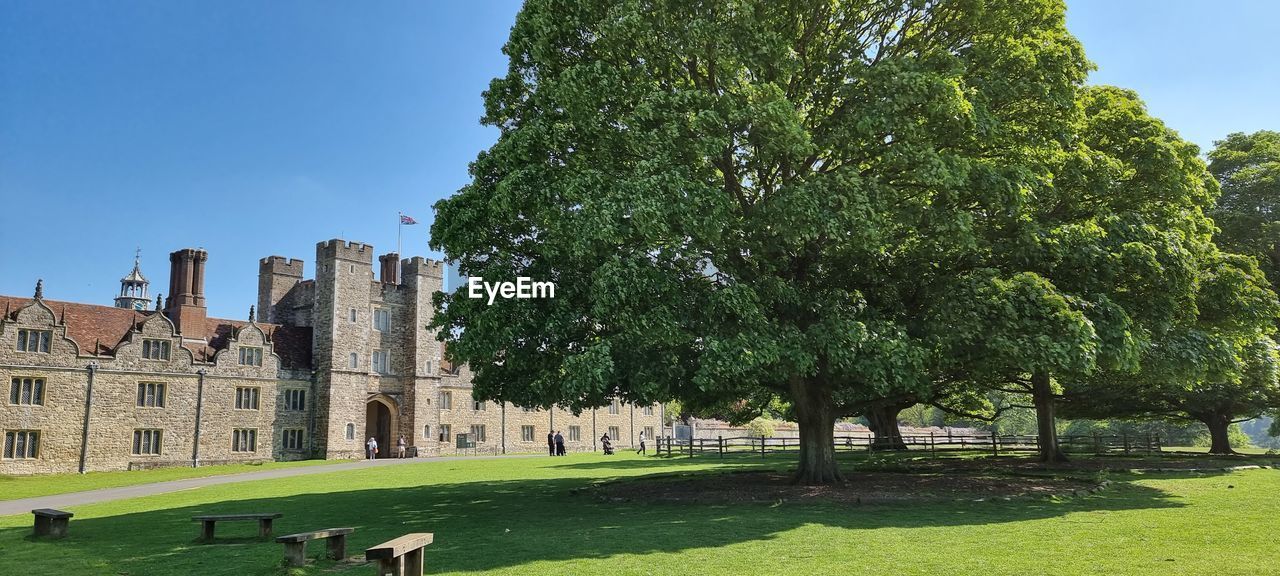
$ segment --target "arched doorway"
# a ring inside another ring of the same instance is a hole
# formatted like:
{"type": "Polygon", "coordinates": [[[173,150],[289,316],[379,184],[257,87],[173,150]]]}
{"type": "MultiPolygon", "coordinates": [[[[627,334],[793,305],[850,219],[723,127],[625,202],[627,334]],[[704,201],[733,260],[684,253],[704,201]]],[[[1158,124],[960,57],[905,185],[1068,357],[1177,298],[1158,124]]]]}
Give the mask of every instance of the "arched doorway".
{"type": "Polygon", "coordinates": [[[362,441],[366,442],[369,437],[375,438],[379,447],[378,458],[392,457],[394,453],[394,445],[395,439],[392,431],[396,429],[396,416],[398,412],[393,400],[382,396],[376,396],[367,401],[365,435],[362,441]]]}

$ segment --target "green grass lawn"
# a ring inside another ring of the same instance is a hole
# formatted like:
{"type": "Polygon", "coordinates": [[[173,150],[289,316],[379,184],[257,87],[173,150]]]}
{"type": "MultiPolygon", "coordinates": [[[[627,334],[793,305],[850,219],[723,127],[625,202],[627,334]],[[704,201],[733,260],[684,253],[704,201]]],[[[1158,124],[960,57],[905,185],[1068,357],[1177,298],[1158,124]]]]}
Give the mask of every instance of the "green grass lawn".
{"type": "Polygon", "coordinates": [[[136,471],[93,472],[84,474],[72,474],[21,476],[0,475],[0,500],[10,500],[66,493],[210,476],[276,469],[339,463],[344,461],[307,460],[288,462],[272,462],[257,464],[243,464],[208,466],[196,468],[178,467],[136,471]]]}
{"type": "MultiPolygon", "coordinates": [[[[1210,448],[1201,446],[1171,446],[1162,448],[1167,452],[1207,453],[1210,448]]],[[[1267,454],[1269,449],[1251,446],[1249,447],[1234,447],[1235,451],[1241,454],[1250,455],[1256,455],[1267,454]]]]}
{"type": "MultiPolygon", "coordinates": [[[[218,527],[228,543],[196,546],[193,514],[256,511],[283,511],[276,533],[349,526],[357,529],[349,541],[350,555],[360,555],[364,548],[411,531],[435,532],[435,541],[426,554],[429,574],[945,574],[952,575],[1095,574],[1260,574],[1274,571],[1280,548],[1275,529],[1280,502],[1280,471],[1256,470],[1229,473],[1111,474],[1112,488],[1093,496],[1060,500],[911,503],[888,505],[849,505],[779,502],[755,504],[672,504],[601,501],[573,490],[607,479],[676,472],[708,472],[779,466],[789,462],[779,458],[645,458],[624,453],[611,457],[587,454],[559,458],[441,461],[224,485],[75,508],[70,537],[60,541],[31,541],[29,515],[0,517],[0,574],[38,573],[132,575],[284,574],[281,546],[248,538],[257,528],[248,522],[218,527]]],[[[296,573],[373,575],[371,565],[337,566],[325,561],[296,573]]],[[[307,551],[314,556],[324,549],[318,544],[307,551]]]]}

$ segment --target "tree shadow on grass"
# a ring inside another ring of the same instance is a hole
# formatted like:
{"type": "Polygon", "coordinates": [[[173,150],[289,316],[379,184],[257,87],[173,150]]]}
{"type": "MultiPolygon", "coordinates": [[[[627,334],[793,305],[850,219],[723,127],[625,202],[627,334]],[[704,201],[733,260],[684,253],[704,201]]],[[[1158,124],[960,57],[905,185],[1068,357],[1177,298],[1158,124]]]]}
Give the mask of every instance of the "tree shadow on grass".
{"type": "Polygon", "coordinates": [[[761,468],[759,467],[795,465],[795,457],[783,457],[771,455],[764,460],[757,455],[753,457],[732,456],[721,459],[716,456],[689,458],[675,458],[657,457],[611,460],[599,460],[577,461],[549,466],[555,469],[578,470],[609,470],[628,471],[648,469],[670,469],[674,467],[705,468],[713,466],[717,469],[740,467],[761,468]]]}
{"type": "MultiPolygon", "coordinates": [[[[602,559],[629,554],[673,553],[753,542],[768,542],[793,529],[816,525],[861,532],[887,528],[965,527],[1053,518],[1079,512],[1175,508],[1182,505],[1158,489],[1123,483],[1096,496],[1059,501],[957,502],[855,506],[834,504],[737,504],[705,505],[602,502],[581,489],[600,480],[596,478],[578,478],[463,482],[400,488],[300,494],[281,498],[251,498],[72,521],[69,538],[58,541],[26,542],[30,528],[0,529],[0,573],[18,573],[37,567],[48,573],[155,575],[182,574],[281,574],[282,547],[274,542],[242,538],[256,523],[232,523],[218,530],[229,539],[208,546],[194,543],[200,524],[191,521],[192,515],[249,512],[282,512],[285,516],[275,522],[276,535],[341,526],[357,529],[348,539],[349,555],[360,556],[365,548],[410,532],[434,532],[436,541],[427,551],[428,572],[479,572],[516,567],[535,562],[602,559]]],[[[648,460],[634,459],[606,463],[619,471],[646,467],[648,460]]],[[[309,574],[341,568],[328,563],[305,570],[309,574]]],[[[307,551],[313,557],[323,553],[324,545],[316,541],[307,551]]],[[[370,567],[352,567],[340,573],[370,574],[370,567]]],[[[562,465],[593,469],[595,462],[562,465]]],[[[673,461],[657,461],[669,470],[673,461]]]]}
{"type": "MultiPolygon", "coordinates": [[[[951,457],[932,458],[927,454],[904,452],[863,453],[838,453],[837,460],[842,472],[855,474],[860,471],[899,472],[982,472],[1021,475],[1043,475],[1091,478],[1105,471],[1110,474],[1125,474],[1130,467],[1170,470],[1171,459],[1155,456],[1147,458],[1133,457],[1079,457],[1066,464],[1042,464],[1034,456],[1018,455],[951,457]]],[[[650,469],[670,471],[692,470],[712,468],[719,471],[754,470],[795,471],[796,459],[794,454],[771,453],[764,457],[757,454],[727,454],[722,458],[714,454],[692,457],[653,457],[633,459],[575,461],[548,466],[552,469],[606,471],[615,470],[631,477],[635,471],[650,469]]],[[[1243,463],[1202,458],[1196,459],[1179,459],[1178,464],[1193,466],[1200,469],[1185,476],[1163,476],[1170,478],[1194,478],[1228,473],[1221,468],[1243,463]]],[[[1243,464],[1269,464],[1261,460],[1243,464]]]]}

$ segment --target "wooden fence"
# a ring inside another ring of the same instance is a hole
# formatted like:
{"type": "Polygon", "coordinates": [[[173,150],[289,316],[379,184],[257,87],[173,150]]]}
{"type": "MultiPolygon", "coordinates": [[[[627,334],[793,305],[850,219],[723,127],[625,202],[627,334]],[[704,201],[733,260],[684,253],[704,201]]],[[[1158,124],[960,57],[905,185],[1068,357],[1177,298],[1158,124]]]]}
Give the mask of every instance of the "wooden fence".
{"type": "MultiPolygon", "coordinates": [[[[733,455],[780,453],[799,450],[800,442],[798,438],[777,438],[745,436],[689,439],[657,438],[655,455],[668,457],[679,456],[691,457],[696,454],[733,455]]],[[[903,435],[902,440],[908,450],[935,453],[942,451],[983,451],[997,456],[1003,453],[1039,452],[1039,438],[1033,435],[953,434],[934,433],[929,435],[903,435]]],[[[1161,452],[1161,441],[1158,435],[1095,435],[1059,436],[1059,445],[1064,452],[1102,455],[1107,454],[1152,454],[1161,452]]],[[[877,444],[872,434],[835,436],[833,444],[837,451],[859,451],[870,452],[888,450],[890,446],[877,444]]]]}

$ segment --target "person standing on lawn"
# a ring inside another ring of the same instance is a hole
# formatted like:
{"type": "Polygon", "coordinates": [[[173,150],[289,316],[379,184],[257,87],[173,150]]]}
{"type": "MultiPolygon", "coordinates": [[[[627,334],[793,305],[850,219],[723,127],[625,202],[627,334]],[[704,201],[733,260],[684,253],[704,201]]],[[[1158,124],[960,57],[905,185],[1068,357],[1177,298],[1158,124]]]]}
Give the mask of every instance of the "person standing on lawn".
{"type": "Polygon", "coordinates": [[[564,439],[560,431],[557,431],[554,436],[555,446],[556,455],[562,456],[566,455],[565,447],[564,443],[564,439]]]}
{"type": "Polygon", "coordinates": [[[404,458],[406,451],[406,440],[404,436],[400,435],[397,441],[397,458],[404,458]]]}
{"type": "Polygon", "coordinates": [[[646,439],[644,431],[641,431],[638,438],[639,444],[639,448],[636,453],[639,454],[646,454],[646,448],[645,443],[646,439]]]}
{"type": "Polygon", "coordinates": [[[548,447],[549,451],[549,455],[553,456],[557,455],[556,452],[555,439],[555,435],[554,431],[549,431],[547,438],[548,447]]]}
{"type": "Polygon", "coordinates": [[[374,437],[370,437],[366,443],[367,453],[367,459],[375,459],[378,451],[378,445],[377,441],[374,437]]]}

